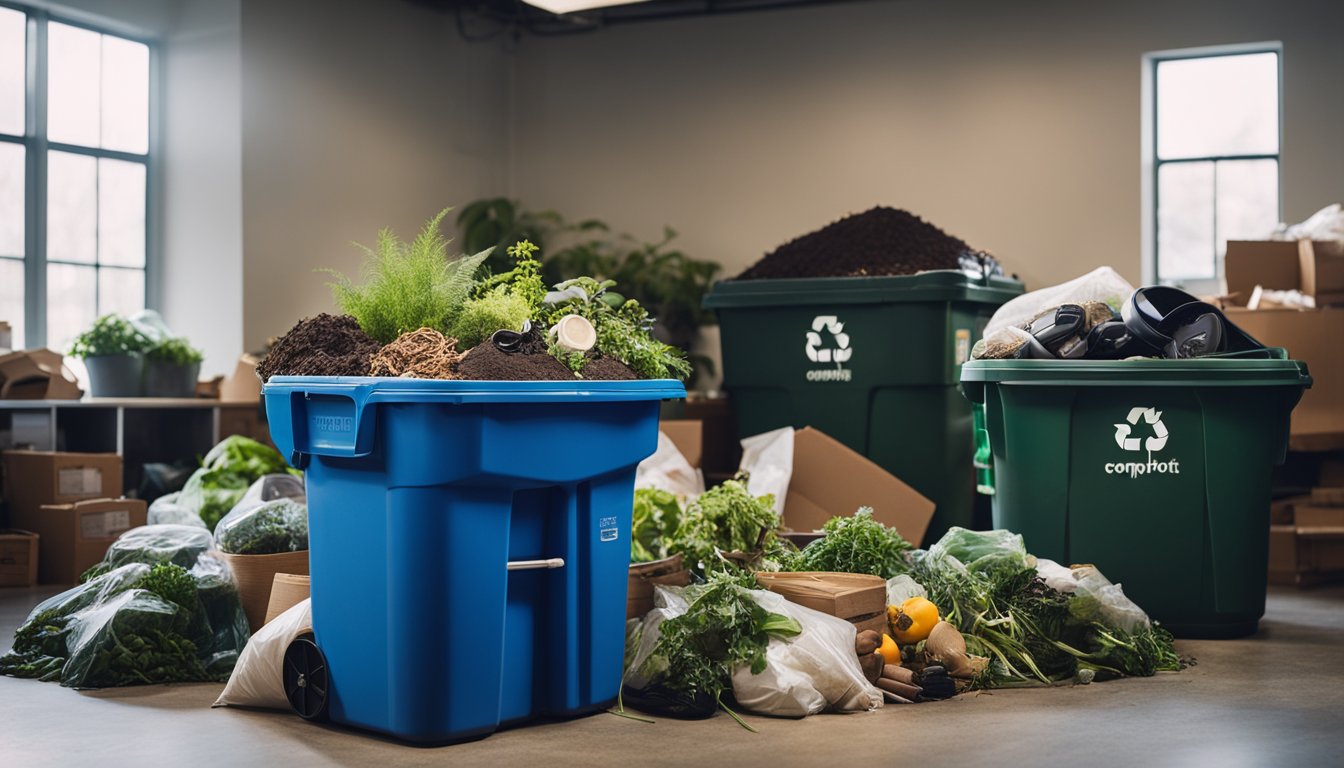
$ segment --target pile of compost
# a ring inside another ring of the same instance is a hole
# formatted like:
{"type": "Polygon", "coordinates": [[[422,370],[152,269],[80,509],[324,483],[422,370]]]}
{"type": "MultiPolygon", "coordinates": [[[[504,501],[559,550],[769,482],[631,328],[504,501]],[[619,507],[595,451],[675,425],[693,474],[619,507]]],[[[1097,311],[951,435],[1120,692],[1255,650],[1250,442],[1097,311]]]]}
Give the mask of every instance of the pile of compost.
{"type": "Polygon", "coordinates": [[[354,318],[347,315],[338,316],[322,313],[315,317],[302,320],[276,342],[264,359],[257,365],[257,374],[263,382],[276,375],[327,376],[369,376],[372,357],[379,352],[381,345],[365,333],[354,318]]]}
{"type": "Polygon", "coordinates": [[[865,212],[848,216],[821,229],[783,244],[739,275],[737,280],[857,276],[908,275],[927,270],[960,270],[967,262],[984,264],[985,257],[961,240],[907,211],[886,207],[875,207],[865,212]]]}
{"type": "MultiPolygon", "coordinates": [[[[506,352],[490,342],[483,343],[468,351],[457,364],[457,377],[469,380],[571,381],[576,379],[574,372],[547,351],[547,344],[541,334],[534,330],[526,334],[516,350],[506,352]]],[[[611,357],[590,354],[581,372],[584,380],[626,380],[639,378],[630,368],[611,357]]]]}

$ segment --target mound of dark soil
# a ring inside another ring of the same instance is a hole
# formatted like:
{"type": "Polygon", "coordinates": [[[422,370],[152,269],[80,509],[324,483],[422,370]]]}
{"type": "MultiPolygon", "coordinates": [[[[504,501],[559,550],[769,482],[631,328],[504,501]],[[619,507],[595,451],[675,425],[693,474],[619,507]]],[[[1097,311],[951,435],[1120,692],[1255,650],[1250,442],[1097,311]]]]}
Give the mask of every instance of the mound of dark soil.
{"type": "Polygon", "coordinates": [[[257,368],[257,374],[263,382],[276,375],[329,376],[366,376],[370,375],[371,359],[379,350],[381,345],[362,331],[354,318],[349,316],[335,316],[325,313],[302,320],[276,342],[257,368]]]}

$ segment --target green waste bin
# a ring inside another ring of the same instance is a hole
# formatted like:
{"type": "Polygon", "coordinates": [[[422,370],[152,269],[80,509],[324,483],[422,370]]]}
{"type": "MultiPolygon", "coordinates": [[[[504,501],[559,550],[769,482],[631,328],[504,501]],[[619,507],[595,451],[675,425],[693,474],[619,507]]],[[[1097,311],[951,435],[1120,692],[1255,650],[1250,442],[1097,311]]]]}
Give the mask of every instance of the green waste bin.
{"type": "Polygon", "coordinates": [[[1093,563],[1152,617],[1181,637],[1233,637],[1254,633],[1264,611],[1267,576],[1269,507],[1272,469],[1285,460],[1291,412],[1311,380],[1305,365],[1273,349],[1277,359],[1226,359],[1094,361],[976,360],[961,367],[962,387],[968,399],[983,407],[985,428],[976,438],[988,440],[993,464],[994,525],[1023,534],[1029,552],[1065,564],[1093,563]]]}
{"type": "Polygon", "coordinates": [[[787,426],[817,428],[871,459],[933,501],[937,507],[925,540],[936,541],[950,526],[974,527],[971,408],[957,390],[958,370],[997,307],[1023,292],[1021,283],[1012,279],[975,277],[956,271],[938,271],[909,276],[897,276],[727,281],[716,284],[703,303],[716,311],[720,327],[725,389],[729,392],[740,436],[744,437],[787,426]]]}

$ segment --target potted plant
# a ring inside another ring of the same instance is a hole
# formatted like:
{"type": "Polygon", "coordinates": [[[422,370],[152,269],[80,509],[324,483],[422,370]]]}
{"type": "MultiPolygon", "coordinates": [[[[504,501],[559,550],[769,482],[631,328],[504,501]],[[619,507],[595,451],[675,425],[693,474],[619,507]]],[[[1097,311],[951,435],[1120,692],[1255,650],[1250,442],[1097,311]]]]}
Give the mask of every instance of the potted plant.
{"type": "Polygon", "coordinates": [[[151,345],[150,340],[127,320],[119,315],[109,314],[98,318],[90,329],[78,335],[71,344],[68,354],[83,360],[89,375],[90,394],[94,397],[139,397],[142,391],[143,354],[151,345]]]}
{"type": "Polygon", "coordinates": [[[187,340],[179,337],[165,339],[149,348],[145,355],[143,394],[150,397],[175,397],[184,398],[193,397],[203,355],[201,351],[191,346],[187,340]]]}

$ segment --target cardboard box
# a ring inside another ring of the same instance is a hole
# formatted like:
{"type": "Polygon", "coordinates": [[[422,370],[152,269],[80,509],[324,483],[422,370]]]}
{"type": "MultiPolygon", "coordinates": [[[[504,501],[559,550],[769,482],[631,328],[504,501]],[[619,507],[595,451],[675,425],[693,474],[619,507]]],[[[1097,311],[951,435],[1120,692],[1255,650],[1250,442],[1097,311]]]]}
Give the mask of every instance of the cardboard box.
{"type": "Polygon", "coordinates": [[[1306,529],[1276,525],[1270,527],[1269,544],[1269,583],[1304,587],[1333,581],[1344,580],[1344,529],[1306,529]]]}
{"type": "Polygon", "coordinates": [[[1344,533],[1344,507],[1317,506],[1309,504],[1294,506],[1294,523],[1298,530],[1309,529],[1337,529],[1344,533]]]}
{"type": "Polygon", "coordinates": [[[795,531],[806,532],[817,530],[834,515],[851,515],[863,505],[874,509],[874,519],[894,528],[908,541],[917,544],[923,539],[934,512],[934,503],[876,464],[833,438],[811,427],[795,431],[794,462],[790,484],[785,501],[783,520],[785,526],[795,531]]]}
{"type": "Polygon", "coordinates": [[[1344,487],[1317,487],[1312,490],[1309,503],[1319,506],[1332,507],[1344,507],[1344,487]]]}
{"type": "Polygon", "coordinates": [[[123,495],[123,465],[120,455],[109,453],[71,453],[40,451],[5,451],[0,459],[3,463],[5,478],[4,487],[11,525],[28,530],[37,530],[29,524],[43,505],[72,503],[91,498],[115,498],[123,495]]]}
{"type": "Polygon", "coordinates": [[[1303,240],[1299,241],[1228,241],[1224,265],[1228,293],[1235,295],[1239,303],[1244,305],[1257,285],[1274,290],[1297,290],[1314,298],[1318,308],[1344,302],[1344,246],[1336,242],[1303,240]]]}
{"type": "Polygon", "coordinates": [[[659,429],[670,438],[678,450],[686,459],[692,468],[700,469],[703,452],[703,423],[698,420],[688,420],[664,420],[660,422],[659,429]]]}
{"type": "Polygon", "coordinates": [[[82,573],[102,559],[111,543],[129,529],[145,525],[147,518],[147,505],[143,500],[122,498],[87,500],[71,504],[45,505],[40,508],[39,514],[23,525],[40,535],[38,579],[43,584],[77,584],[82,573]]]}
{"type": "Polygon", "coordinates": [[[790,601],[855,624],[857,631],[869,629],[880,632],[886,632],[886,581],[880,577],[860,574],[817,572],[773,573],[763,572],[756,574],[757,582],[765,589],[778,593],[790,601]]]}
{"type": "Polygon", "coordinates": [[[259,361],[256,357],[245,353],[239,359],[232,374],[224,379],[220,384],[219,391],[219,399],[224,402],[258,402],[261,394],[261,383],[256,374],[256,367],[259,361]]]}
{"type": "Polygon", "coordinates": [[[7,529],[0,531],[0,587],[31,586],[37,583],[39,555],[39,535],[29,531],[7,529]]]}
{"type": "MultiPolygon", "coordinates": [[[[1292,415],[1291,434],[1293,438],[1310,438],[1344,434],[1344,354],[1340,354],[1340,339],[1344,339],[1344,309],[1291,310],[1285,309],[1251,311],[1243,308],[1230,308],[1224,311],[1230,320],[1265,345],[1286,348],[1292,358],[1305,361],[1314,383],[1304,394],[1292,415]]],[[[1313,446],[1303,445],[1304,450],[1313,446]]]]}
{"type": "Polygon", "coordinates": [[[1272,501],[1270,505],[1270,525],[1292,525],[1294,521],[1294,509],[1298,505],[1311,503],[1311,496],[1294,496],[1272,501]]]}

